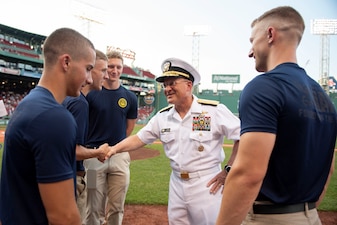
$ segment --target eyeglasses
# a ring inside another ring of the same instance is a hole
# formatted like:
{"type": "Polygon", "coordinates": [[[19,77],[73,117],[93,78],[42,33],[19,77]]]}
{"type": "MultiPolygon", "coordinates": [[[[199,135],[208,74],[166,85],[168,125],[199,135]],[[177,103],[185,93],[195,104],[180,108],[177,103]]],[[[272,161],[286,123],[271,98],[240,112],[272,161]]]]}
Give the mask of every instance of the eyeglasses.
{"type": "Polygon", "coordinates": [[[171,88],[175,86],[180,83],[187,82],[189,82],[189,80],[184,80],[180,82],[177,82],[177,80],[172,80],[172,81],[160,84],[162,85],[160,86],[164,89],[167,87],[171,87],[171,88]]]}

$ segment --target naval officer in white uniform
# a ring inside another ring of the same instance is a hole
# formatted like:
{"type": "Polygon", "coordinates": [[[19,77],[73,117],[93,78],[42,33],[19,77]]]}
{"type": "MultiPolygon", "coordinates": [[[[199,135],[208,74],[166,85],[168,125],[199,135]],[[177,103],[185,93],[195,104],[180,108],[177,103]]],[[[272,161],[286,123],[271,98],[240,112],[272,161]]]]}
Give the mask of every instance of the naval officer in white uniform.
{"type": "Polygon", "coordinates": [[[170,225],[214,225],[219,211],[222,197],[222,190],[225,178],[235,157],[240,136],[240,120],[224,104],[214,101],[199,99],[193,94],[193,86],[199,84],[200,78],[198,71],[189,64],[179,59],[169,58],[162,63],[163,74],[155,79],[162,84],[162,88],[170,105],[160,111],[136,134],[127,138],[111,148],[110,152],[107,156],[121,152],[135,150],[158,139],[163,143],[165,154],[169,158],[172,171],[170,178],[169,191],[168,216],[170,225]],[[222,170],[221,165],[225,157],[223,147],[224,137],[233,140],[233,150],[227,165],[222,170]]]}

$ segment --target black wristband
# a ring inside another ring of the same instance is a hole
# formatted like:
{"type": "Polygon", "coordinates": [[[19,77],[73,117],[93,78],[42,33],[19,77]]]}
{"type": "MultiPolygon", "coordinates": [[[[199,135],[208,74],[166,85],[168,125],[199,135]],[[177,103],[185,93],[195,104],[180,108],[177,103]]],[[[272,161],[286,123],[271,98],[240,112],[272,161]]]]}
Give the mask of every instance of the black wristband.
{"type": "Polygon", "coordinates": [[[224,169],[228,174],[231,168],[231,166],[227,165],[225,165],[224,169]]]}

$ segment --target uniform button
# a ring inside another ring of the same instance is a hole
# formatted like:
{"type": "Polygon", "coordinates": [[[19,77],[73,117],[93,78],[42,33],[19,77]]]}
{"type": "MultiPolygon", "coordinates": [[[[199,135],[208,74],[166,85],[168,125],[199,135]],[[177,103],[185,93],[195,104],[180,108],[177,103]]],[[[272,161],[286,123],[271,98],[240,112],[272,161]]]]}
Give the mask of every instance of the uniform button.
{"type": "Polygon", "coordinates": [[[201,152],[204,150],[204,146],[202,145],[201,144],[198,148],[198,151],[201,152]]]}

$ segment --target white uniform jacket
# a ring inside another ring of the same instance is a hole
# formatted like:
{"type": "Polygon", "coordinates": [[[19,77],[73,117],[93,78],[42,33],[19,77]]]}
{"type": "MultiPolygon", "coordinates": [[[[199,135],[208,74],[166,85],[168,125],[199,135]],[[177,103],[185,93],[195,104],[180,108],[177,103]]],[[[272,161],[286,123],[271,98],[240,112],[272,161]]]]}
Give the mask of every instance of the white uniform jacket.
{"type": "Polygon", "coordinates": [[[214,101],[202,100],[198,100],[196,96],[192,96],[194,97],[190,110],[182,120],[173,106],[165,108],[159,112],[150,120],[148,124],[137,133],[138,136],[144,143],[149,144],[158,139],[163,143],[166,156],[170,159],[171,168],[176,171],[184,171],[191,172],[209,169],[218,165],[223,161],[225,157],[223,149],[223,143],[225,135],[228,139],[235,140],[239,140],[240,136],[240,119],[232,113],[224,104],[219,104],[214,101]]]}

